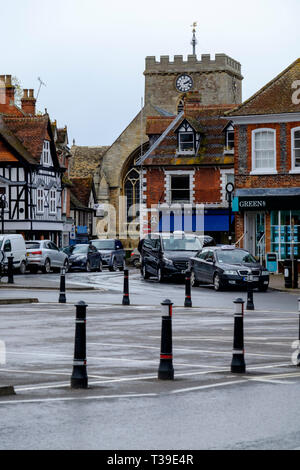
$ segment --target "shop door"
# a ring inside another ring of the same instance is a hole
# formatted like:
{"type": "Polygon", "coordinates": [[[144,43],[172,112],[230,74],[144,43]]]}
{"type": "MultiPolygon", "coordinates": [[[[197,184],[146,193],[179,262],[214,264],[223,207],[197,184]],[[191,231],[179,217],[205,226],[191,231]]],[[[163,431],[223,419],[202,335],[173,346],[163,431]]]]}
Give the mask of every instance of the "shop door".
{"type": "Polygon", "coordinates": [[[249,213],[245,213],[245,228],[246,230],[244,247],[247,251],[248,250],[254,257],[256,253],[256,213],[254,212],[247,212],[249,213]]]}

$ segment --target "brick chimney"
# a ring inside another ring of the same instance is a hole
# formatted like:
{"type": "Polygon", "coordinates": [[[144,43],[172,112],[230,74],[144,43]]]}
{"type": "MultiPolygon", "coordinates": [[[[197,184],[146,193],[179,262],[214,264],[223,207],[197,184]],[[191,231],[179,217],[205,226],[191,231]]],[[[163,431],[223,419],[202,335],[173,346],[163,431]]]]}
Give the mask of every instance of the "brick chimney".
{"type": "Polygon", "coordinates": [[[190,114],[191,112],[199,110],[199,108],[201,105],[201,94],[197,91],[192,91],[194,92],[190,92],[186,93],[186,95],[184,99],[184,110],[186,114],[190,114]]]}
{"type": "Polygon", "coordinates": [[[34,90],[32,89],[24,89],[23,92],[23,96],[21,100],[21,103],[22,111],[30,115],[35,115],[35,110],[36,100],[34,97],[34,90]]]}
{"type": "Polygon", "coordinates": [[[13,106],[14,104],[15,88],[12,84],[11,75],[0,75],[0,107],[1,105],[8,106],[13,106]]]}

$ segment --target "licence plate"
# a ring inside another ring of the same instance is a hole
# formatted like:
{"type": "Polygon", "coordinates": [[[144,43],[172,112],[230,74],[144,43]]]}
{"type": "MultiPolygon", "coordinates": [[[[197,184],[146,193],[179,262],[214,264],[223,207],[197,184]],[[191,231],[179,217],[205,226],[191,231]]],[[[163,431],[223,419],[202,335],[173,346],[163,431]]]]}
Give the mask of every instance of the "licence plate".
{"type": "Polygon", "coordinates": [[[186,273],[186,270],[181,270],[181,273],[184,274],[186,273]]]}
{"type": "Polygon", "coordinates": [[[253,280],[254,282],[258,282],[259,280],[259,276],[253,276],[253,280]]]}

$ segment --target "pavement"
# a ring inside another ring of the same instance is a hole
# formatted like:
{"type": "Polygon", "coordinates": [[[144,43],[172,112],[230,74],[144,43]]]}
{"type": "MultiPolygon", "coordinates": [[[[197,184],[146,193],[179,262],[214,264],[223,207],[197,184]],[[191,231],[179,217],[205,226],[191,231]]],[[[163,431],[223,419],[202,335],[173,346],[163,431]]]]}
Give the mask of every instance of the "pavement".
{"type": "MultiPolygon", "coordinates": [[[[30,293],[39,296],[39,303],[19,306],[10,305],[0,306],[0,339],[6,344],[6,360],[0,363],[0,386],[12,385],[17,395],[0,396],[1,421],[0,426],[0,449],[297,449],[300,445],[300,414],[298,404],[300,370],[294,364],[297,353],[299,319],[296,297],[290,293],[272,290],[254,295],[255,311],[245,312],[245,359],[247,368],[245,374],[231,374],[230,369],[232,355],[234,298],[240,297],[246,298],[246,291],[215,292],[211,287],[204,286],[192,289],[193,308],[184,308],[184,282],[158,283],[154,278],[144,282],[137,270],[130,271],[130,307],[121,306],[123,281],[123,273],[67,273],[71,285],[98,287],[102,289],[67,292],[67,304],[59,304],[51,291],[34,291],[35,275],[24,276],[32,287],[30,293]],[[75,315],[74,302],[84,299],[87,303],[87,365],[90,387],[86,390],[71,390],[70,385],[74,347],[75,315]],[[159,381],[157,375],[160,351],[161,319],[161,302],[167,297],[174,301],[173,324],[174,381],[159,381]]],[[[58,285],[59,275],[42,275],[39,284],[51,281],[58,285]]],[[[17,289],[6,294],[18,296],[17,289]]],[[[7,291],[1,290],[1,296],[5,296],[7,291]]]]}
{"type": "Polygon", "coordinates": [[[300,288],[296,289],[285,288],[285,284],[284,275],[282,274],[271,274],[270,277],[270,282],[269,287],[275,290],[278,290],[284,292],[288,292],[288,293],[300,296],[300,288]]]}
{"type": "MultiPolygon", "coordinates": [[[[7,277],[3,277],[0,282],[0,289],[22,289],[26,290],[34,288],[36,290],[58,290],[60,285],[60,276],[53,273],[46,275],[39,274],[34,276],[27,274],[22,276],[18,275],[14,275],[14,284],[7,284],[7,277]]],[[[89,284],[82,285],[82,281],[80,278],[80,273],[77,273],[77,279],[75,280],[69,277],[71,273],[66,274],[66,289],[71,291],[102,290],[104,289],[99,285],[89,284]]],[[[292,289],[286,288],[283,274],[271,274],[269,287],[272,289],[300,296],[300,288],[296,289],[292,289]]],[[[129,271],[135,273],[140,272],[136,269],[132,269],[129,271]]]]}

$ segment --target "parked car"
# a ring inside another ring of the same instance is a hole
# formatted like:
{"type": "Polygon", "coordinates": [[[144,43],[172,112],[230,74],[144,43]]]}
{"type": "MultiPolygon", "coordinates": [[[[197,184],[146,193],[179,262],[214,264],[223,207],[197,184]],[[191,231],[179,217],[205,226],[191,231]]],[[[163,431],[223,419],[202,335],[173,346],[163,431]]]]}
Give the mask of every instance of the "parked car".
{"type": "Polygon", "coordinates": [[[69,257],[69,270],[73,270],[77,269],[82,270],[89,272],[95,270],[101,272],[102,270],[102,259],[101,255],[93,245],[89,244],[76,244],[71,249],[71,253],[69,257]]]}
{"type": "Polygon", "coordinates": [[[59,271],[63,265],[68,271],[68,257],[66,254],[59,250],[55,243],[50,240],[35,240],[31,241],[26,241],[27,259],[27,264],[30,272],[35,273],[41,270],[45,273],[49,273],[51,269],[59,271]]]}
{"type": "Polygon", "coordinates": [[[203,248],[209,246],[216,246],[216,242],[215,242],[214,238],[208,235],[202,235],[204,236],[199,236],[200,242],[201,240],[202,246],[203,248]]]}
{"type": "Polygon", "coordinates": [[[139,268],[141,264],[140,258],[140,254],[137,248],[130,253],[130,258],[128,260],[128,264],[132,265],[137,268],[139,268]]]}
{"type": "Polygon", "coordinates": [[[4,270],[6,270],[8,263],[7,256],[13,256],[13,265],[16,270],[17,268],[22,275],[26,272],[27,264],[27,259],[25,241],[21,234],[9,234],[5,235],[0,235],[0,245],[1,257],[0,261],[4,270]]]}
{"type": "Polygon", "coordinates": [[[231,287],[238,287],[243,288],[247,286],[247,277],[250,272],[253,276],[253,287],[257,288],[261,291],[267,291],[269,283],[269,273],[262,265],[261,266],[249,252],[243,249],[236,248],[231,246],[209,247],[205,248],[191,259],[191,282],[192,286],[196,286],[200,283],[209,284],[213,284],[216,291],[231,287]]]}
{"type": "Polygon", "coordinates": [[[120,240],[116,239],[96,239],[91,241],[91,243],[98,251],[102,257],[102,263],[103,267],[108,267],[110,271],[115,271],[118,269],[123,272],[125,265],[125,252],[122,244],[120,240]]]}
{"type": "Polygon", "coordinates": [[[174,232],[173,234],[167,233],[156,233],[148,234],[142,243],[140,242],[139,247],[141,251],[141,272],[144,279],[148,279],[151,275],[157,277],[160,283],[166,278],[170,278],[178,275],[183,276],[189,265],[190,258],[202,249],[202,245],[198,236],[186,234],[182,232],[174,232]]]}
{"type": "Polygon", "coordinates": [[[67,254],[68,258],[70,256],[75,245],[69,245],[69,246],[61,248],[60,247],[60,251],[61,251],[66,254],[67,254]]]}

